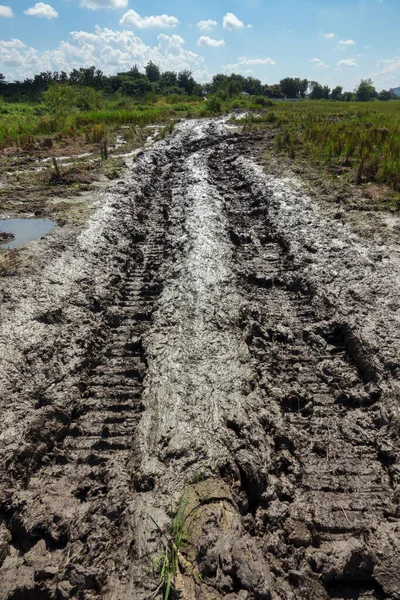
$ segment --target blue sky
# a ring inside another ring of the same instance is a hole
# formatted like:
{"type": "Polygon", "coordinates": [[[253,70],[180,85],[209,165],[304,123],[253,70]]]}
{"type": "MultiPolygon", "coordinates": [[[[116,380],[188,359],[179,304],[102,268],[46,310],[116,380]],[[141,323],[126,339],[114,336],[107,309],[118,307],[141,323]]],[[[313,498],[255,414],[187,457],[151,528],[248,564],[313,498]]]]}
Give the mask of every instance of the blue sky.
{"type": "Polygon", "coordinates": [[[332,86],[340,84],[349,90],[353,90],[361,78],[371,77],[378,89],[400,86],[400,0],[218,0],[197,2],[193,0],[70,0],[0,0],[0,70],[10,80],[23,78],[44,70],[65,70],[94,64],[108,74],[128,69],[135,63],[141,68],[151,59],[164,70],[189,68],[199,80],[206,81],[219,72],[237,72],[259,78],[264,82],[274,83],[286,76],[304,77],[332,86]]]}

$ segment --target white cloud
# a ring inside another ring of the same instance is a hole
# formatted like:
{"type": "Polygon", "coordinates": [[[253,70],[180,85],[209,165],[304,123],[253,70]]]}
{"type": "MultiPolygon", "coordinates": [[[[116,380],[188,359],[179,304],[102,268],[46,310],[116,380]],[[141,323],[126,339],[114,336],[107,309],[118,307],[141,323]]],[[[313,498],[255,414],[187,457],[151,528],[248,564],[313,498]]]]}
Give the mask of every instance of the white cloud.
{"type": "Polygon", "coordinates": [[[249,75],[253,73],[253,69],[244,69],[243,66],[237,63],[233,63],[231,64],[223,65],[220,67],[223,73],[227,74],[236,73],[236,74],[249,75]]]}
{"type": "Polygon", "coordinates": [[[339,61],[337,64],[338,67],[356,67],[358,66],[355,61],[354,59],[346,59],[339,61]]]}
{"type": "Polygon", "coordinates": [[[394,77],[400,80],[400,57],[397,56],[390,59],[383,59],[378,62],[379,74],[389,75],[394,77]]]}
{"type": "Polygon", "coordinates": [[[239,57],[238,60],[241,65],[245,64],[246,65],[276,65],[275,61],[268,57],[266,58],[259,58],[251,59],[244,57],[239,57]]]}
{"type": "Polygon", "coordinates": [[[270,58],[256,58],[252,59],[245,57],[239,57],[237,63],[233,63],[222,66],[221,67],[224,73],[230,73],[234,72],[239,73],[244,75],[253,73],[252,69],[245,68],[249,66],[270,65],[276,65],[275,61],[270,58]]]}
{"type": "Polygon", "coordinates": [[[336,33],[326,33],[325,35],[324,33],[324,38],[329,39],[334,39],[336,37],[335,34],[336,33]]]}
{"type": "Polygon", "coordinates": [[[329,66],[320,59],[318,58],[314,58],[309,62],[314,63],[314,66],[318,68],[329,68],[329,66]]]}
{"type": "Polygon", "coordinates": [[[205,81],[211,78],[203,57],[191,51],[184,49],[184,40],[178,35],[159,34],[156,46],[148,46],[133,32],[128,30],[116,31],[96,26],[94,32],[78,31],[70,33],[69,39],[60,43],[55,49],[42,52],[33,48],[25,47],[17,39],[11,47],[9,42],[0,42],[0,70],[9,80],[29,77],[40,71],[58,71],[63,70],[68,72],[74,68],[87,67],[94,65],[108,75],[131,69],[133,64],[137,64],[139,68],[143,68],[150,60],[159,66],[162,71],[168,70],[179,71],[187,69],[192,71],[197,81],[205,81]]]}
{"type": "Polygon", "coordinates": [[[92,10],[96,10],[106,8],[110,8],[114,9],[125,8],[128,6],[129,0],[80,0],[80,6],[83,7],[88,8],[92,10]]]}
{"type": "Polygon", "coordinates": [[[15,38],[9,41],[0,41],[0,49],[20,48],[22,48],[26,47],[24,43],[20,40],[15,38]]]}
{"type": "Polygon", "coordinates": [[[120,24],[125,27],[130,27],[139,29],[152,28],[174,28],[179,24],[179,20],[173,16],[169,16],[165,14],[156,16],[141,17],[138,13],[133,10],[129,10],[128,12],[124,14],[120,21],[120,24]]]}
{"type": "Polygon", "coordinates": [[[231,13],[227,13],[223,18],[223,27],[228,30],[236,30],[246,28],[244,27],[251,28],[252,28],[252,25],[249,25],[245,26],[243,22],[242,21],[238,19],[238,17],[231,13]]]}
{"type": "Polygon", "coordinates": [[[395,57],[379,60],[377,63],[377,71],[369,74],[368,76],[372,78],[375,84],[382,89],[388,89],[398,87],[400,82],[400,56],[393,56],[395,57]]]}
{"type": "Polygon", "coordinates": [[[213,39],[207,36],[201,36],[198,41],[197,44],[198,46],[215,47],[219,47],[225,45],[225,41],[223,39],[219,40],[213,39]]]}
{"type": "Polygon", "coordinates": [[[210,20],[202,20],[197,23],[197,26],[200,30],[205,31],[211,31],[213,27],[216,27],[218,23],[217,22],[217,21],[209,19],[210,20]]]}
{"type": "Polygon", "coordinates": [[[51,6],[42,2],[38,2],[35,6],[28,9],[24,11],[26,15],[31,16],[36,16],[42,18],[51,19],[58,18],[58,14],[56,10],[51,6]]]}
{"type": "Polygon", "coordinates": [[[355,41],[351,39],[346,39],[348,40],[340,40],[336,49],[339,50],[343,50],[350,46],[355,45],[355,41]]]}
{"type": "Polygon", "coordinates": [[[0,6],[0,17],[14,17],[13,12],[11,8],[7,6],[1,5],[0,6]]]}

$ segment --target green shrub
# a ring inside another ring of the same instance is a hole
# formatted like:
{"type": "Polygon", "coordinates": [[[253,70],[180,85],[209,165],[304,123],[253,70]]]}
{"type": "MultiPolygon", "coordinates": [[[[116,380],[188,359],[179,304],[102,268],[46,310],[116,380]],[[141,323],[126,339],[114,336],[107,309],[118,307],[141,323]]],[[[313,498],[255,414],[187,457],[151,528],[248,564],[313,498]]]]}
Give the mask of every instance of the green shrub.
{"type": "Polygon", "coordinates": [[[213,95],[215,96],[210,96],[207,100],[207,111],[211,113],[220,113],[222,109],[222,101],[220,97],[213,95]]]}
{"type": "Polygon", "coordinates": [[[263,107],[269,107],[273,106],[273,102],[270,99],[263,96],[256,96],[253,100],[254,104],[263,107]]]}
{"type": "Polygon", "coordinates": [[[89,87],[78,87],[65,84],[53,83],[43,95],[44,102],[50,111],[57,114],[62,113],[68,113],[75,109],[83,111],[99,109],[103,103],[103,98],[101,92],[89,87]]]}

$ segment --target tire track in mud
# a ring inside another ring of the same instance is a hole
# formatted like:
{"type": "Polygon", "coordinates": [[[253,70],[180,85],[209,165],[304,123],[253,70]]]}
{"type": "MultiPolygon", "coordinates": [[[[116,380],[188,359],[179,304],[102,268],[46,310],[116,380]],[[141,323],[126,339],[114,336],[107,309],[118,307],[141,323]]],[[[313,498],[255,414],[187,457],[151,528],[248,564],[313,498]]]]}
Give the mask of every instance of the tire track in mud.
{"type": "MultiPolygon", "coordinates": [[[[104,229],[95,242],[99,247],[88,260],[94,260],[94,273],[105,268],[100,278],[100,289],[90,289],[91,303],[100,317],[95,329],[85,332],[90,336],[89,353],[70,382],[64,371],[63,382],[45,396],[38,390],[34,390],[40,401],[33,407],[39,414],[29,421],[25,437],[20,440],[22,450],[7,458],[9,473],[13,473],[13,479],[2,491],[2,503],[0,541],[2,569],[0,573],[0,597],[9,599],[98,598],[114,571],[122,568],[129,557],[124,555],[119,564],[118,547],[124,534],[123,519],[132,486],[131,475],[127,470],[135,429],[140,418],[142,381],[147,366],[141,340],[150,323],[154,302],[163,286],[158,273],[164,259],[165,218],[162,204],[168,196],[168,186],[153,183],[160,175],[160,165],[154,167],[145,156],[137,168],[137,178],[144,183],[120,186],[111,198],[117,209],[109,218],[109,208],[104,215],[111,226],[104,229]],[[107,254],[111,251],[113,255],[110,270],[107,254]]],[[[63,310],[53,307],[44,314],[60,314],[63,310]]]]}
{"type": "Polygon", "coordinates": [[[269,215],[272,186],[260,194],[240,160],[236,162],[221,151],[210,163],[217,180],[221,181],[231,224],[231,237],[236,247],[234,262],[247,305],[243,310],[242,325],[258,376],[258,389],[264,400],[264,424],[274,440],[267,487],[261,495],[254,495],[254,489],[247,490],[252,500],[252,518],[248,520],[252,534],[261,537],[274,577],[274,592],[277,598],[398,598],[400,593],[398,532],[399,514],[395,491],[396,473],[388,469],[394,457],[388,455],[380,428],[386,422],[379,403],[383,393],[370,357],[350,324],[330,319],[330,311],[313,303],[313,291],[306,279],[302,279],[289,251],[287,239],[280,235],[269,215]]]}
{"type": "MultiPolygon", "coordinates": [[[[178,505],[181,494],[196,513],[196,534],[192,531],[192,549],[198,548],[189,558],[189,564],[199,564],[199,579],[192,578],[188,572],[176,585],[183,597],[223,598],[226,592],[239,593],[249,589],[258,598],[270,598],[269,570],[261,552],[243,526],[238,505],[227,482],[238,482],[253,462],[257,464],[265,462],[263,451],[251,442],[250,435],[244,436],[249,443],[238,443],[233,430],[237,421],[245,422],[261,435],[260,427],[252,416],[257,398],[252,397],[253,370],[249,369],[250,355],[236,323],[239,317],[240,298],[236,290],[236,279],[232,271],[232,251],[223,210],[223,198],[210,180],[207,158],[210,151],[200,150],[185,160],[182,169],[174,179],[170,213],[170,235],[173,240],[181,239],[181,249],[169,274],[155,314],[153,325],[144,342],[149,367],[143,397],[145,411],[138,429],[138,450],[134,464],[136,487],[141,492],[141,482],[146,481],[147,489],[135,499],[135,519],[137,559],[132,567],[132,590],[137,598],[148,597],[152,588],[147,588],[146,573],[149,569],[149,552],[156,554],[160,545],[154,520],[160,528],[168,525],[170,504],[178,505]],[[227,567],[215,568],[215,560],[225,562],[227,567]],[[204,496],[199,505],[198,492],[204,496]],[[211,527],[205,523],[210,520],[215,520],[211,527]],[[222,472],[226,480],[218,476],[222,472]]],[[[262,472],[255,478],[262,481],[262,472]]]]}
{"type": "MultiPolygon", "coordinates": [[[[162,598],[152,564],[164,544],[158,528],[168,528],[172,507],[183,497],[190,520],[190,543],[182,550],[175,594],[184,600],[351,600],[400,599],[398,416],[394,377],[399,362],[391,329],[396,323],[391,307],[397,300],[395,284],[386,303],[379,305],[390,286],[390,268],[377,271],[364,248],[310,209],[290,183],[265,177],[245,155],[249,152],[247,136],[230,135],[223,122],[205,121],[180,124],[169,141],[161,142],[134,162],[134,174],[112,191],[103,219],[109,226],[91,231],[88,251],[76,250],[82,276],[62,284],[69,294],[51,296],[39,313],[52,327],[45,342],[50,364],[47,371],[36,357],[39,345],[31,345],[26,373],[40,373],[24,385],[10,380],[9,422],[19,425],[4,429],[6,477],[0,492],[0,600],[52,600],[61,598],[123,600],[162,598]],[[76,338],[64,339],[75,327],[77,340],[87,337],[83,352],[76,354],[76,338]],[[11,407],[21,399],[27,408],[26,416],[11,407]],[[42,392],[48,372],[57,382],[42,392]],[[81,307],[73,320],[74,293],[81,307]],[[15,431],[22,451],[9,441],[15,431]]],[[[74,271],[73,257],[60,258],[60,270],[74,271]]]]}

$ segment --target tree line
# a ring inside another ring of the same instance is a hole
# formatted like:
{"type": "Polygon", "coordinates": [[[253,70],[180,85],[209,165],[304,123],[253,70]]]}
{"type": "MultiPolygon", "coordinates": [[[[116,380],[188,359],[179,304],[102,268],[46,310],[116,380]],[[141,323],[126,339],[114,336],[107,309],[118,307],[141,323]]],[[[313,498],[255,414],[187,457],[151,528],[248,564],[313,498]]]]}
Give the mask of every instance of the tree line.
{"type": "Polygon", "coordinates": [[[136,65],[128,71],[108,76],[93,66],[87,68],[73,69],[70,73],[49,71],[40,73],[23,81],[7,82],[4,75],[0,74],[0,95],[5,99],[13,101],[19,100],[40,101],[43,92],[48,91],[50,87],[60,85],[94,89],[108,94],[119,93],[130,97],[142,98],[149,94],[201,96],[215,94],[222,97],[234,96],[242,93],[276,99],[290,98],[294,99],[331,100],[348,102],[353,101],[389,100],[399,98],[391,90],[383,90],[378,93],[370,79],[362,80],[354,92],[344,91],[342,85],[332,89],[328,86],[306,79],[288,77],[273,85],[264,84],[258,79],[237,74],[226,75],[222,74],[215,75],[210,83],[202,84],[196,82],[191,71],[185,70],[178,72],[168,71],[162,72],[158,66],[151,61],[146,66],[142,73],[136,65]]]}

